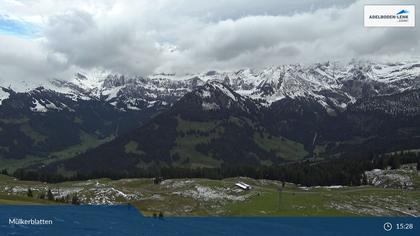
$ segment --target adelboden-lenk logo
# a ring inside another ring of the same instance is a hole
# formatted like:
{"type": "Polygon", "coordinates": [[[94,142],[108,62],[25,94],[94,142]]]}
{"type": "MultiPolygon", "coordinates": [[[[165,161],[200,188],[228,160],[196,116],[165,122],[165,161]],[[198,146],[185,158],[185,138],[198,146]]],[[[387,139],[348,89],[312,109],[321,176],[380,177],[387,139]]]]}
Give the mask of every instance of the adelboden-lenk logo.
{"type": "Polygon", "coordinates": [[[397,15],[406,14],[410,13],[409,12],[408,10],[401,10],[401,11],[397,13],[397,15]]]}
{"type": "Polygon", "coordinates": [[[364,23],[365,27],[415,27],[415,5],[365,5],[364,10],[364,23]]]}
{"type": "Polygon", "coordinates": [[[409,11],[404,9],[400,11],[396,14],[396,18],[397,18],[399,22],[407,22],[409,18],[409,11]]]}

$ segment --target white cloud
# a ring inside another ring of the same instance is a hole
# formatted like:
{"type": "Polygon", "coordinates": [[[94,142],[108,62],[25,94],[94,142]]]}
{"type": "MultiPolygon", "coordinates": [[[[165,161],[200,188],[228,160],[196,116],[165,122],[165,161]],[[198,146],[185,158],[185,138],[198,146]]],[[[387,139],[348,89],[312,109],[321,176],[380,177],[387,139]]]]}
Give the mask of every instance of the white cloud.
{"type": "Polygon", "coordinates": [[[67,67],[53,52],[46,52],[44,48],[42,48],[41,43],[37,40],[22,39],[15,36],[0,35],[0,43],[1,47],[0,54],[0,84],[5,86],[14,85],[13,80],[26,81],[32,80],[37,81],[47,78],[53,78],[51,77],[62,75],[66,73],[67,67]]]}
{"type": "Polygon", "coordinates": [[[117,17],[98,20],[88,13],[79,11],[74,11],[67,14],[51,17],[49,24],[45,32],[46,40],[46,44],[48,48],[65,56],[69,64],[87,69],[92,68],[100,68],[126,74],[134,74],[138,73],[147,74],[152,73],[160,61],[160,51],[155,42],[146,32],[134,28],[136,24],[119,24],[117,17]]]}
{"type": "MultiPolygon", "coordinates": [[[[293,63],[307,63],[330,60],[347,60],[353,58],[361,57],[374,60],[383,57],[398,59],[419,55],[420,31],[414,28],[408,29],[382,28],[363,28],[363,2],[359,2],[344,8],[332,7],[304,13],[296,14],[289,16],[249,16],[240,18],[236,20],[227,20],[211,23],[201,29],[185,33],[188,37],[178,39],[180,54],[186,54],[185,58],[193,58],[195,63],[183,64],[183,61],[169,61],[170,68],[184,68],[185,71],[197,70],[239,68],[244,66],[257,67],[293,63]]],[[[162,70],[169,65],[165,63],[162,70]]]]}
{"type": "Polygon", "coordinates": [[[78,70],[103,69],[119,73],[138,74],[147,74],[155,72],[195,72],[213,69],[225,70],[293,63],[306,63],[330,60],[338,60],[361,57],[369,59],[386,58],[397,60],[401,58],[419,55],[420,32],[416,28],[406,29],[368,29],[363,27],[363,6],[367,1],[352,2],[328,0],[280,1],[276,0],[258,1],[251,0],[209,1],[186,0],[180,1],[165,0],[149,1],[104,1],[82,0],[68,1],[36,0],[18,1],[9,0],[0,4],[0,14],[12,16],[18,20],[28,21],[42,28],[40,38],[25,39],[14,37],[2,38],[9,48],[0,47],[0,61],[7,61],[5,65],[0,66],[3,75],[12,78],[20,78],[24,76],[48,77],[59,76],[64,77],[78,70]],[[20,52],[21,47],[26,47],[26,52],[20,52]],[[6,57],[15,58],[8,61],[6,57]]]}

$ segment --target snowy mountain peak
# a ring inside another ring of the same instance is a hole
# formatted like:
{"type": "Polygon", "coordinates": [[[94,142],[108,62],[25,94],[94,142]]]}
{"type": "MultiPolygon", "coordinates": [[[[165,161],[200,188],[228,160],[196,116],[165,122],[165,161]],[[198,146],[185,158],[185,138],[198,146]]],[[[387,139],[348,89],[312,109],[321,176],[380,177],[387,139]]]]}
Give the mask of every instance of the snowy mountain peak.
{"type": "MultiPolygon", "coordinates": [[[[348,105],[361,98],[382,95],[390,95],[420,88],[420,63],[416,62],[392,63],[378,63],[359,61],[351,61],[350,63],[332,62],[318,63],[307,65],[298,64],[274,66],[261,69],[246,68],[241,70],[228,72],[210,71],[202,73],[181,75],[162,73],[144,77],[136,76],[132,77],[99,71],[85,74],[79,73],[69,80],[63,80],[55,79],[48,82],[32,82],[18,81],[10,84],[12,90],[18,92],[27,92],[40,86],[66,95],[75,100],[79,99],[88,100],[93,99],[106,101],[120,110],[141,110],[156,106],[169,106],[186,94],[203,85],[217,87],[221,90],[225,88],[225,93],[234,98],[228,91],[234,92],[242,96],[258,100],[264,105],[269,106],[274,102],[287,98],[304,98],[316,101],[330,111],[346,109],[348,105]],[[222,84],[212,83],[216,81],[222,84]]],[[[6,99],[9,95],[4,91],[0,91],[0,100],[6,99]]],[[[6,88],[10,85],[2,81],[0,85],[6,88]]]]}
{"type": "Polygon", "coordinates": [[[235,102],[239,100],[240,96],[229,88],[229,87],[221,82],[217,81],[209,81],[199,89],[195,92],[200,94],[202,98],[206,98],[214,96],[224,96],[230,99],[235,102]]]}
{"type": "Polygon", "coordinates": [[[3,100],[7,99],[9,97],[10,93],[7,89],[0,87],[0,105],[1,105],[3,100]]]}
{"type": "MultiPolygon", "coordinates": [[[[252,109],[256,109],[256,104],[252,100],[245,96],[242,96],[234,91],[227,85],[219,81],[212,80],[214,81],[209,81],[205,84],[199,87],[191,93],[190,92],[190,97],[193,96],[193,100],[201,104],[201,108],[205,111],[228,110],[232,110],[249,112],[252,109]]],[[[187,97],[186,100],[191,99],[187,97]]]]}

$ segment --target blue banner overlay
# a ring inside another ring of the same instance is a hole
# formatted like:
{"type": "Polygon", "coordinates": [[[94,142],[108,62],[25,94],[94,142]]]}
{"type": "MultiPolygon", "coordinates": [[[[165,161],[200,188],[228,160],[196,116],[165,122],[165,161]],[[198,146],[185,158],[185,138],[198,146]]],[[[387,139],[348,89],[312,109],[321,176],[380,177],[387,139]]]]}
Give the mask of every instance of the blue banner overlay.
{"type": "Polygon", "coordinates": [[[338,235],[420,235],[420,219],[403,217],[316,217],[165,217],[161,219],[143,216],[137,209],[130,205],[104,206],[73,206],[69,205],[59,206],[32,206],[0,206],[0,235],[94,235],[197,235],[236,235],[240,236],[251,235],[338,235]]]}

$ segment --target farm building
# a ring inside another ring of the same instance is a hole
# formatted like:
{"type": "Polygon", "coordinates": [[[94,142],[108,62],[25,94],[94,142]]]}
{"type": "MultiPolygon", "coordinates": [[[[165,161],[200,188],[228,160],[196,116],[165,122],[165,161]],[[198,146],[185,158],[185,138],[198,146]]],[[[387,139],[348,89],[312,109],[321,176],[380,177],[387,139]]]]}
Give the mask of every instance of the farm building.
{"type": "Polygon", "coordinates": [[[251,188],[251,186],[245,183],[241,182],[238,182],[234,185],[244,190],[250,190],[251,188]]]}

